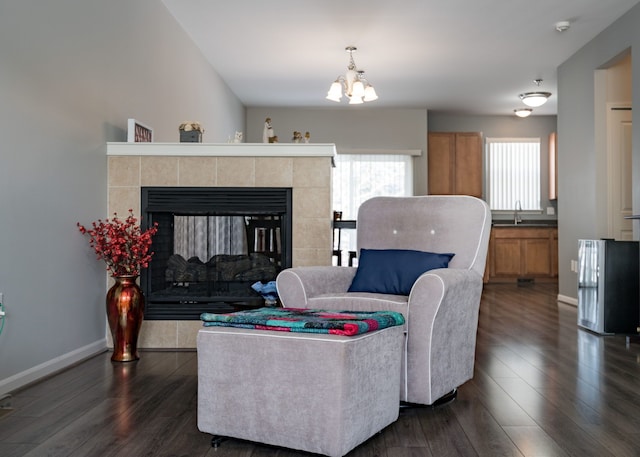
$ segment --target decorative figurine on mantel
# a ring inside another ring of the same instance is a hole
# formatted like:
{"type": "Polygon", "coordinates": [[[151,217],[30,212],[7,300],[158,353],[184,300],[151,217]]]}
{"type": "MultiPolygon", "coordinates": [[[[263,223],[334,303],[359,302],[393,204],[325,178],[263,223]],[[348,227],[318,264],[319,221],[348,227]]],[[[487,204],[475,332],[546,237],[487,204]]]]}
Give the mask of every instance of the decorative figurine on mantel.
{"type": "Polygon", "coordinates": [[[180,135],[180,142],[193,142],[202,143],[202,135],[204,132],[204,130],[198,121],[187,121],[182,123],[179,127],[180,135]]]}
{"type": "Polygon", "coordinates": [[[304,135],[304,138],[301,132],[295,131],[293,133],[292,143],[309,143],[310,141],[310,132],[307,131],[304,135]]]}
{"type": "Polygon", "coordinates": [[[273,128],[271,124],[271,118],[266,118],[265,120],[263,132],[263,143],[272,143],[277,142],[277,137],[275,136],[273,128]],[[276,138],[275,142],[274,138],[276,138]]]}
{"type": "Polygon", "coordinates": [[[234,138],[233,143],[242,143],[243,141],[243,132],[236,131],[235,133],[235,137],[234,138]]]}

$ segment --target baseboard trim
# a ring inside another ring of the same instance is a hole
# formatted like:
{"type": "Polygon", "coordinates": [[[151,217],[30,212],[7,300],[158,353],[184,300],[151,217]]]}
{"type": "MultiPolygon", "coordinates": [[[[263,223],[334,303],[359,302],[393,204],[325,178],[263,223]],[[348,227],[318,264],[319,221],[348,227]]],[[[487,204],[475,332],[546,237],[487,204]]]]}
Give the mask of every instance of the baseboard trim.
{"type": "Polygon", "coordinates": [[[578,306],[578,302],[576,298],[571,297],[560,294],[558,294],[557,297],[557,301],[577,307],[578,306]]]}
{"type": "Polygon", "coordinates": [[[0,396],[16,390],[88,358],[107,350],[106,339],[105,338],[78,349],[62,355],[24,371],[16,374],[0,381],[0,396]]]}

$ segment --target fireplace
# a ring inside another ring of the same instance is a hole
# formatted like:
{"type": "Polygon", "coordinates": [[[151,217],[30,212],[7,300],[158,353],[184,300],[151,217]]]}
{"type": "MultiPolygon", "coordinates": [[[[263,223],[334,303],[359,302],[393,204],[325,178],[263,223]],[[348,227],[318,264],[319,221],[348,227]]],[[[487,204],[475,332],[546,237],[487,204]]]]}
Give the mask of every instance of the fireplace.
{"type": "Polygon", "coordinates": [[[226,187],[141,187],[141,204],[144,228],[158,222],[158,231],[153,240],[152,249],[154,255],[149,267],[141,273],[141,286],[146,297],[145,320],[198,320],[203,312],[220,313],[265,306],[264,298],[251,286],[272,282],[280,271],[292,265],[292,188],[226,187]]]}

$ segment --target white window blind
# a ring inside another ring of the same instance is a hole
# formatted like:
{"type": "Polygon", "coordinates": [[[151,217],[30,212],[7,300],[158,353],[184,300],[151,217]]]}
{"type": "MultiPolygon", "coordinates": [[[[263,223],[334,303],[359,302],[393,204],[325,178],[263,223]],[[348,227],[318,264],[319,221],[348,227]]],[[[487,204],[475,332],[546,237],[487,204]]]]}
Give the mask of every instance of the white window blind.
{"type": "Polygon", "coordinates": [[[335,162],[336,166],[333,170],[332,184],[333,198],[333,210],[342,212],[342,220],[356,220],[358,209],[362,202],[374,196],[409,196],[413,194],[413,183],[412,160],[411,155],[393,154],[337,154],[335,162]]]}
{"type": "Polygon", "coordinates": [[[540,193],[540,138],[487,138],[488,183],[489,205],[492,210],[514,210],[518,204],[522,210],[537,211],[541,210],[540,193]]]}
{"type": "MultiPolygon", "coordinates": [[[[412,159],[411,155],[399,154],[337,154],[332,179],[333,211],[342,211],[342,220],[356,220],[359,207],[364,201],[376,196],[413,196],[413,178],[412,159]]],[[[357,243],[356,230],[343,230],[341,236],[341,245],[333,248],[355,251],[357,243]]]]}

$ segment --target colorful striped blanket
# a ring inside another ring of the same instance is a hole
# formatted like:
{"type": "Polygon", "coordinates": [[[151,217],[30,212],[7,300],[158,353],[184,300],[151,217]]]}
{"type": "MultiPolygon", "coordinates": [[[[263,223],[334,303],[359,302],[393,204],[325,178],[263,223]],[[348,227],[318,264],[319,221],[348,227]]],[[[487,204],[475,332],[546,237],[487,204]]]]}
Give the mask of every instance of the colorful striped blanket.
{"type": "Polygon", "coordinates": [[[200,315],[204,326],[220,326],[292,332],[321,333],[352,336],[385,328],[404,324],[404,319],[401,313],[390,311],[367,312],[351,311],[330,311],[314,309],[282,308],[265,307],[257,309],[223,314],[204,313],[200,315]]]}

